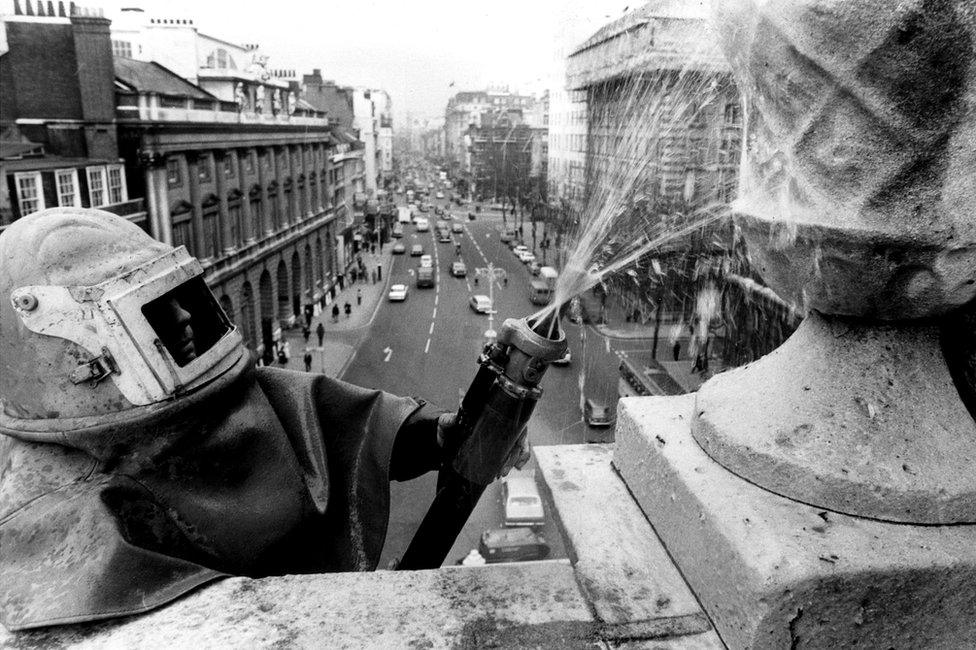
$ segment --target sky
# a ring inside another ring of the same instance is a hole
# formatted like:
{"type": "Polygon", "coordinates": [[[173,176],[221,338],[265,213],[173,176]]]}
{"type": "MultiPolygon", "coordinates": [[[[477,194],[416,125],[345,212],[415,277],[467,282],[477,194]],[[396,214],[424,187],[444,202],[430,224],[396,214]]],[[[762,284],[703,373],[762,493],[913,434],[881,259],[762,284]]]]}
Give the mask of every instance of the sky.
{"type": "Polygon", "coordinates": [[[500,0],[469,2],[437,0],[326,0],[322,1],[186,0],[81,0],[81,4],[102,7],[111,19],[122,6],[139,6],[156,17],[191,18],[201,32],[236,43],[258,42],[273,68],[295,69],[299,75],[321,67],[323,77],[344,85],[385,89],[391,94],[397,118],[442,116],[449,97],[459,91],[504,86],[515,92],[536,93],[559,83],[565,53],[605,24],[631,9],[626,0],[500,0]]]}

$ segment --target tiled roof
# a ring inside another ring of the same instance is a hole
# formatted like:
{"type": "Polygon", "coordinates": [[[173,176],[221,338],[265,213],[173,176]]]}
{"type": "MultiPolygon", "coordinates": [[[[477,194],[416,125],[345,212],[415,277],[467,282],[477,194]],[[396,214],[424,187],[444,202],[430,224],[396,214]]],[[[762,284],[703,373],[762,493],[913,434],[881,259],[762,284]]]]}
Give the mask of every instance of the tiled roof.
{"type": "Polygon", "coordinates": [[[153,92],[166,95],[187,97],[204,100],[217,100],[214,96],[161,65],[155,62],[148,62],[120,57],[114,57],[115,79],[130,90],[138,92],[153,92]]]}

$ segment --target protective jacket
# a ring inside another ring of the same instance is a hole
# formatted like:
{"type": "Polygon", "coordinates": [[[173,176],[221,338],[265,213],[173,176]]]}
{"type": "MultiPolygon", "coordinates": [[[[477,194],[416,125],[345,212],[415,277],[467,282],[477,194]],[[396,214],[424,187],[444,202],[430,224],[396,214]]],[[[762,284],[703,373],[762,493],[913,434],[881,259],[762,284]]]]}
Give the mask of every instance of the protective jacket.
{"type": "MultiPolygon", "coordinates": [[[[43,433],[12,428],[13,419],[0,419],[0,616],[9,630],[98,619],[146,611],[174,599],[200,585],[229,574],[256,577],[281,574],[375,569],[384,541],[388,515],[390,464],[396,433],[413,427],[435,432],[436,416],[415,400],[357,387],[319,375],[263,368],[251,369],[246,359],[210,388],[181,398],[134,419],[67,432],[43,433]]],[[[418,474],[429,467],[417,467],[408,473],[418,474]]]]}

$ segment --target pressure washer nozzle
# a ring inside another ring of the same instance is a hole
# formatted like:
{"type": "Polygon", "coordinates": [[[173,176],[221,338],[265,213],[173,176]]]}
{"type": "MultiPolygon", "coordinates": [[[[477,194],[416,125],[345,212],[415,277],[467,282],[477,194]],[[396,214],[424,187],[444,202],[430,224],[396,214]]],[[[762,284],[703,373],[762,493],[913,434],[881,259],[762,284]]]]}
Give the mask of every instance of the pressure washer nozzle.
{"type": "Polygon", "coordinates": [[[553,310],[534,321],[529,321],[529,327],[537,334],[546,338],[555,340],[559,339],[560,330],[558,320],[557,310],[553,310]]]}

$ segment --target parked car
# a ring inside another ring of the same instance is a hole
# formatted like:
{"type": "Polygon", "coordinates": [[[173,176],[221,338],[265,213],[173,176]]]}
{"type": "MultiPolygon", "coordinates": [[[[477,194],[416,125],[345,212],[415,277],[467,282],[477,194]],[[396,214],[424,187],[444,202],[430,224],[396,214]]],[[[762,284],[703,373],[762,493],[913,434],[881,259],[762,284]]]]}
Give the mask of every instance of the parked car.
{"type": "Polygon", "coordinates": [[[472,295],[469,300],[469,306],[477,313],[481,313],[488,314],[492,308],[491,302],[488,296],[482,295],[472,295]]]}
{"type": "Polygon", "coordinates": [[[394,254],[404,254],[406,249],[404,243],[398,242],[393,245],[392,252],[394,254]]]}
{"type": "Polygon", "coordinates": [[[527,527],[490,529],[483,533],[479,542],[479,552],[489,563],[540,560],[547,558],[550,552],[550,548],[543,537],[527,527]]]}
{"type": "Polygon", "coordinates": [[[432,268],[433,264],[432,256],[428,254],[423,254],[425,255],[421,255],[419,263],[420,267],[427,268],[432,268]]]}
{"type": "Polygon", "coordinates": [[[528,251],[522,251],[518,256],[519,260],[525,264],[528,264],[536,260],[535,255],[528,251]]]}
{"type": "Polygon", "coordinates": [[[506,527],[519,526],[542,526],[545,522],[545,516],[543,503],[533,476],[529,474],[511,474],[503,479],[502,486],[502,498],[504,513],[503,523],[506,527]]]}
{"type": "Polygon", "coordinates": [[[403,284],[395,284],[390,287],[388,294],[388,301],[399,301],[401,302],[406,300],[408,292],[408,287],[403,284]]]}
{"type": "Polygon", "coordinates": [[[511,248],[513,253],[516,257],[520,257],[521,254],[528,251],[528,247],[524,245],[518,244],[511,248]]]}
{"type": "Polygon", "coordinates": [[[603,403],[592,398],[587,398],[584,402],[583,417],[589,427],[609,427],[615,423],[615,415],[612,408],[603,403]]]}
{"type": "Polygon", "coordinates": [[[465,263],[460,261],[456,261],[452,263],[451,272],[452,276],[457,277],[466,277],[467,272],[465,263]]]}
{"type": "Polygon", "coordinates": [[[421,244],[416,244],[411,247],[410,255],[414,257],[418,257],[423,255],[423,248],[421,244]]]}
{"type": "Polygon", "coordinates": [[[463,232],[463,225],[460,223],[453,223],[451,227],[451,229],[452,233],[457,234],[462,234],[463,232]]]}

